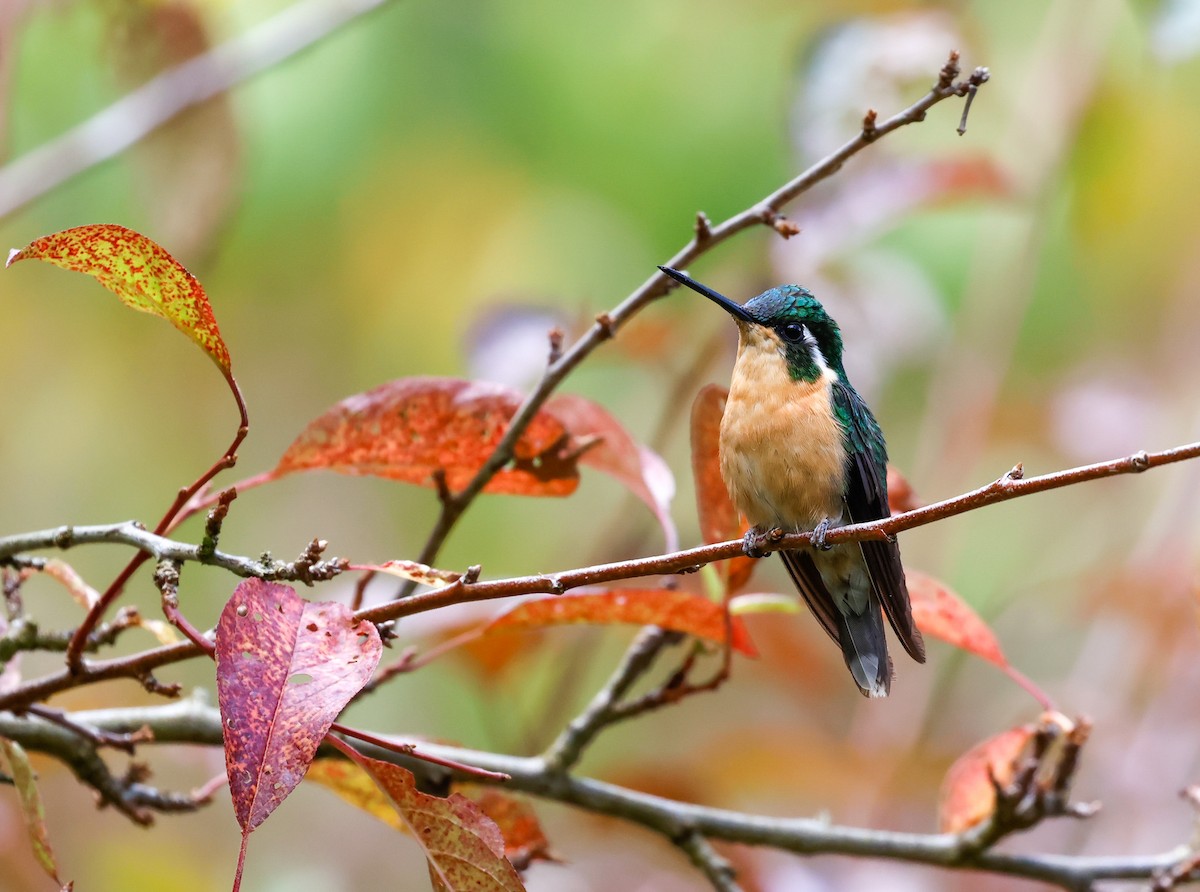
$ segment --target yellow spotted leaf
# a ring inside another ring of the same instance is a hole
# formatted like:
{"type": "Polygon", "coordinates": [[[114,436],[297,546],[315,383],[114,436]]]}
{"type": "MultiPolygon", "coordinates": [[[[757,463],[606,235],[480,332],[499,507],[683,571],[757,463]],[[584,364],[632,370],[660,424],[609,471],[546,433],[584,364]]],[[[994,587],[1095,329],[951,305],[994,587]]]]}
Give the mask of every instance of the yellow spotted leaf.
{"type": "Polygon", "coordinates": [[[26,259],[39,259],[63,268],[91,275],[129,307],[164,318],[199,345],[216,363],[228,379],[231,372],[230,356],[221,336],[208,299],[200,283],[165,249],[144,235],[115,224],[90,224],[39,237],[24,248],[10,252],[7,265],[26,259]]]}

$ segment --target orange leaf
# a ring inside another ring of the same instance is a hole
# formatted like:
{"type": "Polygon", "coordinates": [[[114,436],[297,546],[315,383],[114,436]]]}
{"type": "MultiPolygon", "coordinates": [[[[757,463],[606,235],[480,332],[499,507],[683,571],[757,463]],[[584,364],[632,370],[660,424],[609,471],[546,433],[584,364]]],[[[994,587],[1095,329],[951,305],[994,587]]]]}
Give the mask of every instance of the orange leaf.
{"type": "Polygon", "coordinates": [[[444,799],[422,793],[416,787],[412,773],[398,766],[361,756],[357,761],[367,770],[390,799],[413,836],[425,851],[435,887],[454,892],[523,892],[524,887],[515,869],[505,856],[505,841],[499,828],[471,801],[458,793],[444,799]]]}
{"type": "Polygon", "coordinates": [[[344,760],[324,758],[313,762],[305,776],[305,781],[314,782],[332,791],[345,801],[366,812],[394,829],[403,832],[408,831],[408,825],[404,822],[388,797],[368,773],[360,765],[344,760]]]}
{"type": "Polygon", "coordinates": [[[561,421],[576,442],[586,442],[586,438],[598,438],[596,444],[588,448],[580,455],[579,462],[610,475],[623,484],[650,508],[664,532],[667,552],[678,550],[678,535],[669,512],[669,505],[675,490],[674,479],[667,465],[656,453],[638,444],[620,423],[600,405],[577,395],[563,394],[553,398],[545,405],[545,410],[561,421]]]}
{"type": "MultiPolygon", "coordinates": [[[[581,623],[654,625],[719,642],[724,642],[726,629],[725,612],[722,606],[701,596],[681,591],[618,589],[586,594],[554,596],[529,600],[518,605],[496,619],[483,630],[488,633],[501,629],[525,629],[552,625],[581,623]]],[[[758,656],[740,618],[731,617],[731,626],[733,633],[732,646],[748,656],[758,656]]]]}
{"type": "Polygon", "coordinates": [[[307,603],[291,587],[251,578],[239,585],[222,611],[216,630],[217,689],[225,739],[227,771],[237,819],[245,836],[265,820],[302,779],[337,714],[372,675],[383,649],[374,624],[355,620],[346,605],[330,602],[307,603]]]}
{"type": "Polygon", "coordinates": [[[1006,669],[1009,665],[994,634],[974,610],[956,594],[937,580],[919,571],[907,570],[906,576],[914,620],[921,631],[967,651],[1006,669]]]}
{"type": "MultiPolygon", "coordinates": [[[[519,869],[533,860],[555,860],[550,852],[548,842],[535,813],[527,802],[507,793],[472,784],[455,784],[454,789],[476,804],[481,811],[496,824],[503,837],[505,856],[519,869]]],[[[313,763],[305,778],[326,787],[351,804],[365,811],[396,830],[407,833],[409,827],[389,797],[362,766],[346,760],[322,759],[313,763]]]]}
{"type": "MultiPolygon", "coordinates": [[[[692,465],[701,535],[706,545],[742,537],[749,527],[743,522],[731,501],[719,468],[719,430],[728,393],[726,388],[710,384],[700,390],[693,404],[691,418],[691,441],[692,465]]],[[[747,557],[737,557],[719,564],[726,574],[728,591],[736,591],[748,583],[756,561],[747,557]]]]}
{"type": "Polygon", "coordinates": [[[163,317],[199,345],[217,364],[228,379],[231,371],[230,356],[220,334],[208,300],[199,282],[167,251],[144,235],[115,224],[94,224],[69,229],[36,239],[23,249],[10,252],[6,266],[28,258],[40,259],[63,268],[89,274],[133,309],[163,317]]]}
{"type": "MultiPolygon", "coordinates": [[[[392,381],[370,391],[347,398],[313,421],[288,448],[273,473],[275,477],[301,470],[326,469],[354,475],[371,475],[430,487],[435,486],[435,471],[444,472],[446,486],[453,492],[465,487],[495,448],[522,399],[519,393],[504,386],[446,378],[418,377],[392,381]]],[[[578,469],[567,432],[558,420],[544,411],[537,414],[516,444],[514,461],[495,475],[484,491],[495,493],[556,496],[569,495],[578,486],[578,469]]]]}
{"type": "Polygon", "coordinates": [[[484,814],[496,824],[503,836],[505,856],[519,869],[523,869],[533,860],[557,860],[550,850],[548,841],[535,812],[528,802],[504,791],[470,784],[456,785],[456,790],[474,802],[484,814]]]}
{"type": "Polygon", "coordinates": [[[89,610],[100,598],[99,594],[81,578],[72,566],[57,558],[51,558],[40,568],[40,572],[61,584],[70,594],[77,604],[85,610],[89,610]]]}
{"type": "Polygon", "coordinates": [[[898,514],[921,507],[922,503],[909,482],[899,470],[889,464],[887,468],[887,485],[889,509],[891,514],[898,514]]]}
{"type": "Polygon", "coordinates": [[[1037,729],[1033,724],[1027,724],[1003,732],[978,744],[957,759],[947,773],[943,783],[939,805],[939,824],[942,832],[958,833],[985,821],[995,809],[995,791],[992,778],[1003,787],[1012,781],[1017,760],[1037,729]]]}
{"type": "Polygon", "coordinates": [[[386,560],[383,564],[350,565],[348,569],[355,571],[367,571],[387,574],[433,588],[444,588],[458,581],[462,576],[457,572],[438,569],[415,561],[401,560],[386,560]]]}

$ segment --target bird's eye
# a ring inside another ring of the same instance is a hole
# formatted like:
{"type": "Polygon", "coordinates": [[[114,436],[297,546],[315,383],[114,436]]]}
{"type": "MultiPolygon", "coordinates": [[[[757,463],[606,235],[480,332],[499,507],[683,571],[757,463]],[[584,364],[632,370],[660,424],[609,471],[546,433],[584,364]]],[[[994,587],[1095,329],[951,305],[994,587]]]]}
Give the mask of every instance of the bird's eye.
{"type": "Polygon", "coordinates": [[[804,334],[803,325],[796,323],[790,323],[783,326],[779,331],[781,336],[784,340],[792,343],[796,343],[803,340],[804,334]]]}

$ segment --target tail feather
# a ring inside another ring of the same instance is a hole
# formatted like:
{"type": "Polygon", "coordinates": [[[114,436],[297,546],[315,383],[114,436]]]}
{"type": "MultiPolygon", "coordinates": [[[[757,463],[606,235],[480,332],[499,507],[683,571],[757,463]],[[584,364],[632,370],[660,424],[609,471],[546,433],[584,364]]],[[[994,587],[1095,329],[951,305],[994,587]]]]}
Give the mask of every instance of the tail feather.
{"type": "Polygon", "coordinates": [[[874,594],[866,594],[863,613],[846,615],[833,599],[814,561],[813,552],[803,549],[779,552],[793,580],[813,614],[830,637],[838,643],[855,682],[863,695],[874,698],[888,696],[893,672],[891,660],[888,655],[884,622],[879,601],[874,594]]]}
{"type": "Polygon", "coordinates": [[[838,615],[839,625],[839,640],[845,661],[857,685],[864,696],[874,698],[888,696],[893,672],[893,665],[887,651],[886,633],[880,608],[872,596],[862,614],[838,615]]]}

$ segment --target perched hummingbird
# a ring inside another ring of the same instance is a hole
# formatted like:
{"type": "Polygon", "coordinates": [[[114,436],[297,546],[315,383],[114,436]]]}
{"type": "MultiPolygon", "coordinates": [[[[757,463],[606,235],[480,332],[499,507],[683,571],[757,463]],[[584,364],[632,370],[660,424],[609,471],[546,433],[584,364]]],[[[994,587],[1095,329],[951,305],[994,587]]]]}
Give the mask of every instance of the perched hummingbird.
{"type": "Polygon", "coordinates": [[[732,315],[739,329],[739,346],[720,432],[719,456],[722,475],[735,506],[754,527],[746,536],[746,553],[758,554],[769,530],[813,531],[813,546],[779,552],[794,582],[821,626],[840,647],[855,682],[865,697],[887,696],[892,675],[881,611],[886,614],[903,647],[917,663],[926,661],[922,636],[914,623],[898,545],[893,540],[824,545],[829,527],[888,517],[886,442],[875,418],[848,380],[842,362],[843,347],[839,327],[809,290],[794,284],[772,288],[741,305],[671,268],[659,267],[664,273],[713,301],[732,315]]]}

